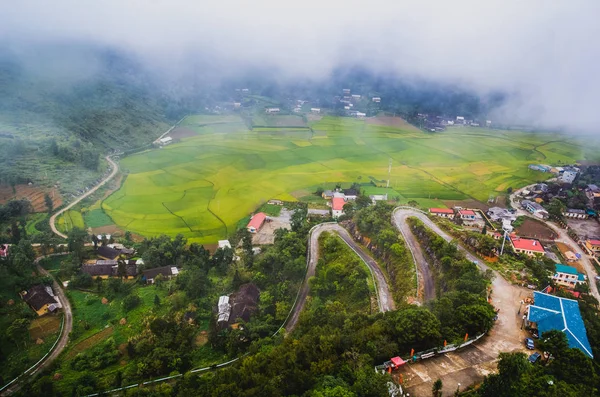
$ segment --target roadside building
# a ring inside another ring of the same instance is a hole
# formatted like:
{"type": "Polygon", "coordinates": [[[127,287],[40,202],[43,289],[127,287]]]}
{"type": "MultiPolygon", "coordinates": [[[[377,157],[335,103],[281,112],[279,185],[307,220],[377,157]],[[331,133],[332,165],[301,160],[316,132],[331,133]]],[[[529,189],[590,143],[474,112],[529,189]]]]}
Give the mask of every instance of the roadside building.
{"type": "Polygon", "coordinates": [[[356,112],[356,114],[355,114],[357,118],[362,118],[366,117],[366,113],[360,112],[356,112]]]}
{"type": "Polygon", "coordinates": [[[487,212],[487,214],[492,221],[501,222],[499,221],[507,220],[511,222],[515,221],[517,217],[516,215],[506,209],[498,207],[491,207],[487,212]]]}
{"type": "Polygon", "coordinates": [[[381,98],[379,97],[373,97],[372,100],[372,102],[376,103],[380,103],[381,102],[381,98]]]}
{"type": "Polygon", "coordinates": [[[256,233],[264,223],[266,219],[266,214],[261,212],[256,214],[251,218],[251,219],[247,226],[248,231],[251,233],[256,233]]]}
{"type": "Polygon", "coordinates": [[[462,116],[457,116],[456,119],[456,124],[465,124],[465,118],[462,116]]]}
{"type": "Polygon", "coordinates": [[[570,347],[579,349],[585,354],[593,359],[592,349],[588,340],[585,325],[581,316],[578,302],[575,300],[559,297],[536,291],[534,293],[534,304],[528,306],[527,313],[527,321],[530,326],[537,329],[540,336],[545,332],[553,330],[558,330],[565,333],[570,347]]]}
{"type": "Polygon", "coordinates": [[[573,170],[567,170],[565,171],[564,171],[560,178],[560,182],[568,184],[572,184],[573,182],[576,178],[578,174],[578,172],[573,170]]]}
{"type": "Polygon", "coordinates": [[[529,256],[542,255],[545,253],[544,247],[542,245],[538,240],[522,238],[517,236],[510,236],[511,245],[516,253],[521,253],[525,254],[529,256]]]}
{"type": "Polygon", "coordinates": [[[179,273],[179,268],[172,266],[165,266],[146,270],[143,270],[141,279],[148,284],[153,284],[156,278],[160,275],[165,279],[170,279],[177,276],[179,273]]]}
{"type": "Polygon", "coordinates": [[[48,288],[52,291],[50,287],[45,286],[41,284],[33,286],[29,289],[20,293],[21,298],[40,316],[56,310],[59,306],[57,301],[52,294],[48,292],[47,288],[48,288]]]}
{"type": "Polygon", "coordinates": [[[586,282],[586,278],[584,274],[579,273],[575,267],[560,264],[556,264],[555,267],[556,269],[552,279],[555,283],[567,287],[574,288],[578,284],[583,284],[586,282]]]}
{"type": "Polygon", "coordinates": [[[332,202],[332,214],[333,218],[337,218],[343,215],[343,208],[346,203],[346,202],[343,197],[333,197],[332,202]]]}
{"type": "Polygon", "coordinates": [[[312,114],[313,113],[319,114],[321,110],[320,108],[312,108],[310,109],[312,114]]]}
{"type": "Polygon", "coordinates": [[[445,208],[430,208],[429,211],[432,214],[440,217],[453,219],[455,216],[454,210],[445,208]]]}
{"type": "Polygon", "coordinates": [[[359,192],[355,189],[343,189],[343,191],[342,191],[344,195],[346,200],[356,200],[357,197],[359,192]]]}
{"type": "Polygon", "coordinates": [[[579,209],[568,209],[562,213],[564,217],[578,219],[587,219],[589,216],[585,210],[579,209]]]}
{"type": "Polygon", "coordinates": [[[265,113],[271,114],[278,113],[280,112],[280,108],[266,108],[265,111],[265,113]]]}
{"type": "Polygon", "coordinates": [[[535,216],[541,219],[545,219],[548,218],[549,214],[548,213],[539,203],[533,202],[529,200],[522,200],[521,203],[522,207],[531,213],[535,216]]]}
{"type": "Polygon", "coordinates": [[[380,195],[370,195],[369,198],[370,198],[373,205],[375,205],[377,201],[387,201],[388,199],[388,194],[383,194],[385,195],[378,194],[380,195]]]}
{"type": "Polygon", "coordinates": [[[162,146],[165,146],[171,143],[172,143],[173,140],[172,137],[168,136],[170,137],[164,137],[159,140],[159,144],[162,146]]]}
{"type": "Polygon", "coordinates": [[[460,219],[467,220],[475,220],[476,218],[476,213],[472,210],[471,210],[462,209],[458,211],[458,215],[460,219]]]}
{"type": "Polygon", "coordinates": [[[600,256],[600,239],[587,239],[584,246],[590,255],[592,255],[598,257],[600,256]]]}

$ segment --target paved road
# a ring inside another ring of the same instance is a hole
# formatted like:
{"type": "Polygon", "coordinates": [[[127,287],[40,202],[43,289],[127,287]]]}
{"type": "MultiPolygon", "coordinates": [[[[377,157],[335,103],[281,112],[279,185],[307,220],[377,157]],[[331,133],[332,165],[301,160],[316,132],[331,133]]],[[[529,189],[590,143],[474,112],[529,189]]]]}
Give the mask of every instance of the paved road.
{"type": "MultiPolygon", "coordinates": [[[[465,387],[476,382],[480,382],[484,376],[495,370],[495,362],[500,352],[504,352],[524,349],[521,342],[524,335],[520,329],[521,319],[517,312],[520,307],[520,301],[532,293],[526,289],[512,285],[503,278],[497,272],[493,271],[494,277],[492,284],[491,304],[500,309],[498,319],[489,334],[474,346],[413,364],[403,369],[403,374],[406,388],[411,395],[418,396],[427,396],[431,394],[432,383],[439,378],[443,381],[445,394],[455,392],[458,382],[465,387]]],[[[397,208],[393,214],[393,224],[400,229],[410,249],[418,247],[419,243],[406,225],[406,219],[410,217],[418,218],[429,228],[447,241],[452,241],[453,237],[443,231],[425,214],[417,210],[404,208],[397,208]]],[[[465,253],[467,259],[478,262],[479,267],[483,270],[489,269],[482,261],[459,245],[459,249],[465,253]]],[[[419,263],[422,258],[414,253],[419,269],[428,268],[428,263],[419,263]]]]}
{"type": "Polygon", "coordinates": [[[316,226],[312,229],[309,238],[309,254],[307,260],[307,269],[305,278],[299,292],[295,306],[285,326],[286,331],[289,333],[296,327],[300,314],[304,308],[305,302],[309,292],[309,287],[308,280],[315,275],[315,271],[319,256],[319,247],[318,240],[321,233],[326,231],[337,233],[347,245],[356,252],[367,265],[375,278],[378,298],[378,305],[381,312],[393,310],[395,306],[386,280],[381,270],[377,264],[363,248],[356,244],[348,232],[342,227],[335,223],[325,223],[316,226]]]}
{"type": "Polygon", "coordinates": [[[581,256],[580,262],[583,266],[589,281],[590,290],[593,296],[600,302],[600,294],[595,281],[596,271],[587,253],[568,235],[567,230],[563,229],[551,222],[542,220],[534,216],[527,211],[522,209],[520,203],[516,202],[516,197],[520,194],[522,190],[529,189],[534,185],[529,185],[513,192],[510,196],[511,206],[517,210],[517,215],[522,216],[526,216],[543,222],[555,232],[557,233],[558,237],[555,241],[563,243],[569,246],[573,251],[581,256]]]}
{"type": "Polygon", "coordinates": [[[109,155],[104,158],[108,161],[112,168],[112,170],[110,174],[98,184],[85,193],[79,197],[74,201],[59,211],[52,215],[49,221],[52,231],[59,236],[66,239],[67,235],[63,234],[56,228],[55,223],[57,217],[66,211],[70,209],[82,200],[87,197],[93,193],[110,180],[117,174],[118,170],[118,166],[110,157],[109,155]]]}
{"type": "Polygon", "coordinates": [[[70,303],[65,294],[62,288],[50,274],[50,273],[39,265],[39,261],[44,258],[51,256],[62,255],[66,255],[62,253],[57,254],[51,254],[47,256],[38,257],[35,261],[38,271],[42,274],[53,278],[53,289],[61,304],[64,315],[64,322],[61,335],[53,351],[36,365],[35,368],[30,369],[27,374],[2,392],[2,396],[7,396],[16,392],[20,389],[21,385],[27,382],[38,373],[37,372],[46,368],[62,353],[68,342],[73,323],[72,311],[70,303]]]}

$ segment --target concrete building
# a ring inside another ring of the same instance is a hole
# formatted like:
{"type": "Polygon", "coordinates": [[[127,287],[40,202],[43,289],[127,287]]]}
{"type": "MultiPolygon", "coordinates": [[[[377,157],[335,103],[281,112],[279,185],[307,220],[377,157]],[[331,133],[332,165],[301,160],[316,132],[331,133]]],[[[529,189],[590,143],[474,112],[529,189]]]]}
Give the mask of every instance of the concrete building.
{"type": "Polygon", "coordinates": [[[538,240],[522,238],[517,236],[510,236],[511,245],[516,253],[522,253],[529,256],[544,255],[545,251],[543,246],[538,240]]]}
{"type": "Polygon", "coordinates": [[[571,288],[573,288],[578,284],[582,284],[586,282],[584,274],[579,273],[575,267],[560,264],[556,264],[555,267],[556,269],[552,279],[556,284],[571,288]]]}
{"type": "Polygon", "coordinates": [[[430,208],[429,211],[432,214],[440,217],[453,219],[455,216],[454,210],[446,208],[430,208]]]}

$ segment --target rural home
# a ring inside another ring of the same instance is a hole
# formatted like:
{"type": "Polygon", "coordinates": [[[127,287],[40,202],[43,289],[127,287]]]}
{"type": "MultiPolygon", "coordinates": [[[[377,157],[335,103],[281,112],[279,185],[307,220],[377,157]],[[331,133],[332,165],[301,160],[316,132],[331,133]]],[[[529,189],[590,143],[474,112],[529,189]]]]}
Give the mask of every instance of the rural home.
{"type": "Polygon", "coordinates": [[[343,89],[342,91],[344,95],[349,95],[351,91],[350,89],[343,89]]]}
{"type": "Polygon", "coordinates": [[[329,200],[329,199],[333,198],[334,192],[331,190],[325,190],[322,194],[321,196],[325,199],[329,200]]]}
{"type": "Polygon", "coordinates": [[[596,256],[600,256],[600,239],[589,239],[585,241],[585,247],[589,254],[592,255],[596,256]]]}
{"type": "Polygon", "coordinates": [[[333,218],[337,218],[343,215],[343,208],[346,203],[346,202],[343,197],[334,197],[332,200],[332,214],[333,218]]]}
{"type": "Polygon", "coordinates": [[[251,233],[256,233],[264,223],[266,219],[266,214],[262,212],[255,214],[251,219],[247,226],[248,231],[251,233]]]}
{"type": "Polygon", "coordinates": [[[527,307],[527,323],[538,330],[538,335],[551,330],[558,330],[565,333],[570,347],[579,349],[585,354],[593,359],[592,349],[588,340],[585,326],[580,311],[578,301],[559,297],[536,291],[534,291],[534,304],[527,307]]]}
{"type": "MultiPolygon", "coordinates": [[[[103,279],[106,279],[110,277],[119,277],[119,262],[116,260],[98,260],[92,261],[86,263],[81,266],[81,271],[88,274],[94,278],[99,277],[103,279]]],[[[136,261],[130,260],[123,263],[125,273],[123,277],[127,279],[134,279],[137,275],[137,266],[136,261]]]]}
{"type": "Polygon", "coordinates": [[[325,217],[325,218],[330,216],[330,212],[329,210],[321,209],[313,209],[309,208],[307,214],[308,217],[325,217]]]}
{"type": "Polygon", "coordinates": [[[491,126],[492,122],[491,120],[486,120],[486,126],[489,127],[491,126]]]}
{"type": "Polygon", "coordinates": [[[600,197],[600,189],[597,185],[593,184],[588,184],[586,190],[586,195],[591,201],[592,199],[600,197]]]}
{"type": "Polygon", "coordinates": [[[312,113],[318,113],[316,114],[320,113],[321,109],[320,111],[320,108],[312,108],[310,109],[312,113]]]}
{"type": "Polygon", "coordinates": [[[126,247],[122,244],[116,243],[112,243],[114,244],[107,244],[107,247],[114,249],[118,251],[120,255],[131,255],[135,254],[135,250],[126,247]]]}
{"type": "Polygon", "coordinates": [[[59,306],[56,299],[53,297],[52,289],[41,284],[39,284],[32,287],[28,290],[20,293],[21,298],[40,316],[56,310],[59,306]]]}
{"type": "Polygon", "coordinates": [[[375,205],[377,201],[387,201],[388,199],[388,195],[387,193],[383,195],[380,194],[376,195],[370,195],[369,198],[370,198],[373,205],[375,205]]]}
{"type": "Polygon", "coordinates": [[[171,143],[172,143],[173,140],[172,137],[164,137],[160,139],[159,142],[160,145],[165,146],[171,143]]]}
{"type": "Polygon", "coordinates": [[[227,326],[229,319],[231,311],[231,307],[230,303],[229,296],[225,295],[219,297],[217,309],[218,312],[217,317],[217,322],[218,326],[223,328],[227,326]]]}
{"type": "Polygon", "coordinates": [[[267,108],[266,110],[265,108],[265,113],[269,113],[270,114],[274,113],[278,113],[280,112],[280,108],[267,108]]]}
{"type": "Polygon", "coordinates": [[[372,100],[374,103],[379,103],[381,102],[381,98],[379,97],[373,97],[372,100]]]}
{"type": "Polygon", "coordinates": [[[352,99],[360,99],[361,97],[362,96],[357,94],[353,94],[351,95],[352,99]]]}
{"type": "Polygon", "coordinates": [[[565,217],[569,218],[582,219],[587,219],[589,216],[585,210],[579,209],[568,209],[562,213],[565,217]]]}
{"type": "Polygon", "coordinates": [[[566,170],[568,171],[564,171],[560,178],[561,183],[571,184],[576,178],[578,174],[578,172],[573,170],[566,170]]]}
{"type": "Polygon", "coordinates": [[[232,248],[230,243],[229,240],[219,240],[218,243],[218,248],[221,249],[227,248],[231,249],[232,248]]]}
{"type": "Polygon", "coordinates": [[[576,268],[571,266],[567,266],[560,264],[556,264],[555,267],[556,269],[554,274],[551,279],[557,284],[572,288],[577,284],[582,284],[586,282],[586,279],[584,275],[578,272],[576,268]]]}
{"type": "Polygon", "coordinates": [[[521,253],[525,254],[529,256],[533,256],[537,254],[544,254],[545,250],[541,243],[537,240],[531,239],[527,239],[516,236],[510,236],[511,245],[516,253],[521,253]]]}
{"type": "Polygon", "coordinates": [[[476,218],[476,213],[472,210],[468,210],[464,209],[458,211],[459,218],[465,220],[475,220],[476,218]]]}
{"type": "Polygon", "coordinates": [[[240,319],[246,322],[248,322],[253,314],[257,311],[260,294],[260,291],[256,285],[252,283],[248,283],[240,286],[239,291],[231,295],[231,311],[229,319],[230,323],[235,323],[240,319]]]}
{"type": "Polygon", "coordinates": [[[343,189],[343,191],[342,191],[346,200],[356,200],[356,199],[358,195],[358,191],[354,189],[343,189]]]}
{"type": "Polygon", "coordinates": [[[366,113],[360,112],[356,112],[356,117],[359,118],[364,118],[366,115],[366,113]]]}
{"type": "Polygon", "coordinates": [[[462,116],[457,116],[456,119],[456,123],[459,124],[465,124],[465,118],[462,116]]]}
{"type": "Polygon", "coordinates": [[[174,266],[164,266],[147,270],[143,270],[141,279],[147,283],[145,284],[153,284],[157,276],[161,275],[165,279],[170,279],[177,276],[179,273],[179,269],[174,266]]]}
{"type": "Polygon", "coordinates": [[[527,200],[522,200],[521,203],[522,207],[531,213],[535,216],[539,218],[544,219],[548,218],[549,215],[547,211],[538,203],[527,200]]]}
{"type": "Polygon", "coordinates": [[[98,256],[106,260],[114,260],[120,256],[120,251],[117,250],[108,246],[100,246],[97,248],[97,252],[98,256]]]}
{"type": "Polygon", "coordinates": [[[432,214],[440,217],[453,219],[455,217],[454,210],[445,208],[430,208],[429,211],[432,214]]]}
{"type": "Polygon", "coordinates": [[[284,206],[284,202],[282,200],[272,199],[267,202],[267,204],[274,205],[284,206]]]}
{"type": "Polygon", "coordinates": [[[503,220],[507,220],[511,222],[515,221],[517,217],[517,216],[506,209],[498,207],[491,207],[487,212],[487,214],[492,221],[494,221],[498,222],[503,220]]]}

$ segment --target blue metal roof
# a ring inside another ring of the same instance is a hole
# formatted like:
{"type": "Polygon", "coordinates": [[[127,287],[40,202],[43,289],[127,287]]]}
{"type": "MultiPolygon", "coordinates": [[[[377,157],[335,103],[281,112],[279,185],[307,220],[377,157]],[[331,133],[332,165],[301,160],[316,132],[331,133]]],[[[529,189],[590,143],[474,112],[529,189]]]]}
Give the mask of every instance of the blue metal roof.
{"type": "Polygon", "coordinates": [[[578,274],[577,270],[575,267],[563,265],[561,264],[555,264],[556,272],[564,273],[569,274],[575,275],[578,274]]]}
{"type": "Polygon", "coordinates": [[[585,281],[585,277],[584,274],[579,273],[578,276],[578,281],[585,281]]]}
{"type": "Polygon", "coordinates": [[[527,319],[532,322],[536,322],[540,336],[545,332],[552,330],[559,330],[565,332],[570,347],[579,349],[593,359],[592,349],[587,338],[586,329],[581,316],[578,302],[574,300],[558,297],[540,292],[534,291],[534,305],[530,305],[527,319]]]}

